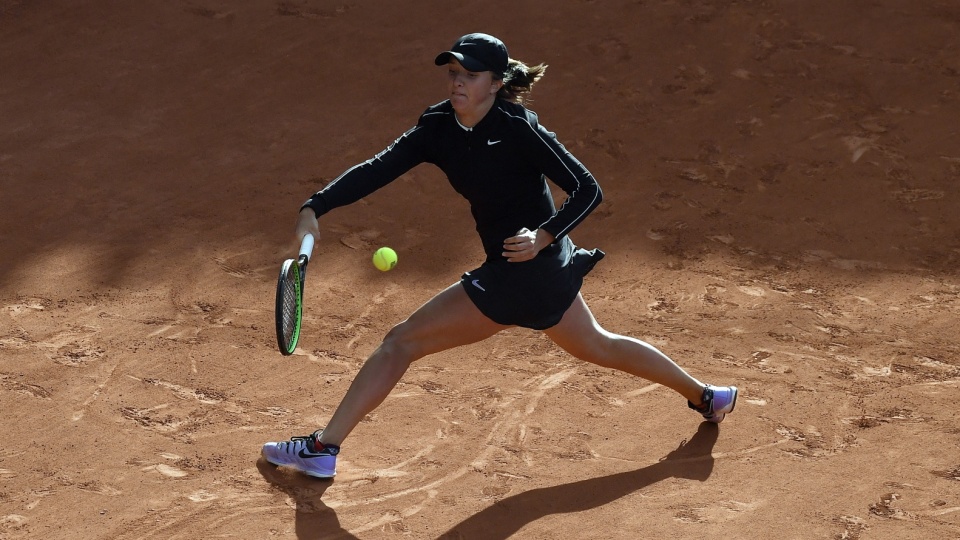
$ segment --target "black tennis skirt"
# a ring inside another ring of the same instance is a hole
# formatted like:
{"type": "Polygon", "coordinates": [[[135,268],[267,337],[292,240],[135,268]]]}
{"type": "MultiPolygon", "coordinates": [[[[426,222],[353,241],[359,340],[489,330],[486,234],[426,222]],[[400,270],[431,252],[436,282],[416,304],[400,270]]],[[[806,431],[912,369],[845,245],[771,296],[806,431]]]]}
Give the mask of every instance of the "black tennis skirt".
{"type": "Polygon", "coordinates": [[[478,268],[465,273],[461,276],[461,284],[470,298],[483,314],[498,324],[524,327],[540,330],[550,328],[558,323],[579,293],[585,276],[606,255],[599,249],[588,250],[577,248],[567,236],[540,251],[533,260],[511,264],[505,259],[487,261],[478,268]]]}

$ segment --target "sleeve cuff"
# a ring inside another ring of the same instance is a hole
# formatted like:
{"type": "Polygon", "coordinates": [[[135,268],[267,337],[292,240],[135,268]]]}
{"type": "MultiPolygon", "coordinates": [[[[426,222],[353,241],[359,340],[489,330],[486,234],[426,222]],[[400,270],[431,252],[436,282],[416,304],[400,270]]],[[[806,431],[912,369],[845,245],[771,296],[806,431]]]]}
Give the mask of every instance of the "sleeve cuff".
{"type": "Polygon", "coordinates": [[[314,212],[316,217],[318,218],[329,211],[326,204],[321,196],[315,195],[314,196],[306,200],[299,209],[299,212],[306,208],[311,208],[314,212]]]}

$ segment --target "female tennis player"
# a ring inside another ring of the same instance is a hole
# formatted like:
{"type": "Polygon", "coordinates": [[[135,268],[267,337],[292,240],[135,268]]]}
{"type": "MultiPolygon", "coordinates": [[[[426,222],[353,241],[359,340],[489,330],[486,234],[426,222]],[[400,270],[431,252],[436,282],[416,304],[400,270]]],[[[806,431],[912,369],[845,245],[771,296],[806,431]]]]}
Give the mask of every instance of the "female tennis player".
{"type": "Polygon", "coordinates": [[[434,63],[445,68],[449,92],[447,100],[427,108],[413,127],[376,156],[347,170],[322,190],[311,196],[301,208],[296,229],[297,239],[308,233],[319,238],[318,216],[360,200],[422,162],[434,164],[444,172],[455,190],[469,201],[486,257],[482,265],[463,274],[460,281],[446,288],[389,331],[382,342],[363,365],[326,426],[309,435],[293,437],[290,441],[265,443],[261,452],[273,465],[290,466],[316,478],[333,478],[340,446],[357,424],[383,401],[413,362],[430,354],[483,340],[509,327],[518,326],[539,330],[575,357],[600,366],[616,369],[674,389],[707,421],[719,422],[735,407],[738,391],[734,386],[709,386],[694,378],[658,349],[640,340],[612,333],[600,327],[580,293],[583,278],[604,255],[602,251],[577,248],[568,235],[601,202],[602,192],[592,174],[540,124],[537,115],[523,106],[523,100],[547,68],[542,64],[531,67],[510,57],[502,40],[476,32],[459,38],[450,50],[438,54],[434,63]],[[563,190],[567,198],[557,210],[546,178],[563,190]]]}

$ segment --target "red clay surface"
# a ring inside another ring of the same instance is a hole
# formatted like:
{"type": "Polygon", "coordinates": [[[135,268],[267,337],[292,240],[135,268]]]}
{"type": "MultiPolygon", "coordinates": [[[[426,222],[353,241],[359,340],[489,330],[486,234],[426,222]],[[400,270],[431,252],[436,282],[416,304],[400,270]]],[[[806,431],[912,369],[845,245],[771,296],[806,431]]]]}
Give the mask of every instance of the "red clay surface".
{"type": "Polygon", "coordinates": [[[720,538],[943,539],[960,537],[960,425],[957,420],[960,221],[957,196],[960,179],[960,6],[951,1],[702,1],[524,2],[118,1],[0,1],[0,426],[0,538],[184,539],[201,538],[720,538]],[[307,312],[301,348],[290,358],[276,352],[272,299],[279,264],[297,250],[292,234],[300,202],[346,168],[375,154],[414,123],[424,107],[444,99],[444,78],[432,57],[472,30],[500,35],[516,59],[550,64],[530,106],[602,183],[606,202],[572,234],[578,245],[608,252],[582,290],[602,325],[661,347],[700,380],[741,387],[738,409],[721,426],[703,425],[681,397],[657,385],[575,361],[535,331],[511,330],[480,344],[422,359],[345,443],[335,482],[315,481],[259,462],[260,445],[323,426],[360,365],[390,328],[482,257],[467,208],[436,169],[423,165],[362,202],[326,216],[307,284],[307,312]],[[374,270],[369,257],[382,244],[397,249],[401,263],[389,274],[374,270]]]}

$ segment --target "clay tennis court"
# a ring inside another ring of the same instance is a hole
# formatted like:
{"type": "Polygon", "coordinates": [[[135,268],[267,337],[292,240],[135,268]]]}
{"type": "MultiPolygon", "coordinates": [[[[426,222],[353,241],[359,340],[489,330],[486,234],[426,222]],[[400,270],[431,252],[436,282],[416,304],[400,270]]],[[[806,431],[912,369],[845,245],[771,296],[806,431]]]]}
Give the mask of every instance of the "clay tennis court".
{"type": "Polygon", "coordinates": [[[960,307],[960,5],[950,1],[763,1],[377,2],[301,0],[0,1],[0,430],[0,538],[179,539],[210,538],[382,539],[637,538],[947,539],[960,537],[960,347],[957,336],[960,307]],[[274,294],[280,263],[298,249],[293,233],[298,205],[345,169],[374,155],[412,125],[427,106],[445,99],[445,79],[432,58],[466,32],[501,36],[517,59],[550,64],[529,105],[599,180],[606,200],[571,236],[578,245],[608,253],[586,280],[582,293],[605,328],[653,343],[701,380],[740,387],[737,410],[718,426],[705,423],[671,390],[574,360],[537,332],[520,329],[416,362],[383,405],[363,421],[344,444],[335,481],[319,481],[267,465],[258,456],[262,443],[310,433],[327,420],[363,361],[389,329],[483,258],[468,208],[435,167],[422,165],[358,204],[325,215],[306,285],[306,315],[300,347],[292,357],[278,354],[274,331],[274,294]],[[385,244],[399,252],[399,266],[385,274],[371,266],[372,251],[385,244]]]}

